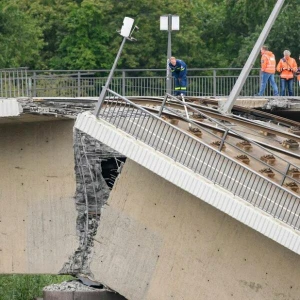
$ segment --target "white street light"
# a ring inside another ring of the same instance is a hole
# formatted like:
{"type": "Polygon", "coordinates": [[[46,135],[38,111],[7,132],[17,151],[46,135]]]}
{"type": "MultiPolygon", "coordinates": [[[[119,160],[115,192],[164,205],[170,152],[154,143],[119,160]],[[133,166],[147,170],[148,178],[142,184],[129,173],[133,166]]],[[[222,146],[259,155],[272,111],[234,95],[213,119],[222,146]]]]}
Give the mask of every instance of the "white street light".
{"type": "Polygon", "coordinates": [[[122,35],[124,37],[129,37],[134,21],[134,19],[127,17],[125,17],[123,21],[123,25],[121,29],[120,35],[122,35]]]}
{"type": "Polygon", "coordinates": [[[126,40],[127,39],[131,41],[135,41],[137,39],[135,39],[131,36],[135,29],[139,29],[136,25],[132,31],[133,22],[134,24],[134,19],[128,17],[124,17],[123,24],[121,30],[116,31],[122,36],[123,36],[123,40],[120,47],[116,57],[113,65],[111,69],[105,84],[102,88],[99,98],[94,111],[94,115],[98,116],[99,113],[102,105],[104,101],[105,95],[111,81],[118,62],[120,56],[126,40]]]}
{"type": "Polygon", "coordinates": [[[164,15],[166,16],[161,16],[160,19],[160,30],[168,30],[168,25],[169,27],[168,21],[169,23],[168,19],[168,15],[164,15]]]}
{"type": "Polygon", "coordinates": [[[174,30],[179,30],[179,24],[180,26],[179,21],[179,16],[175,15],[172,16],[172,21],[171,28],[174,32],[174,30]]]}

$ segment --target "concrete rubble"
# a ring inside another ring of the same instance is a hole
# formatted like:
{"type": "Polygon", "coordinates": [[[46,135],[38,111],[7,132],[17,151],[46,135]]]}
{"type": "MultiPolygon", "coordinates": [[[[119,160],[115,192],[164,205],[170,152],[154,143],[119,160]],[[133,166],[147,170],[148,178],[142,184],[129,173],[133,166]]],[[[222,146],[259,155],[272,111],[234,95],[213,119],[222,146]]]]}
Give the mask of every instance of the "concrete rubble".
{"type": "Polygon", "coordinates": [[[46,99],[48,100],[42,99],[40,101],[36,98],[33,102],[32,98],[18,98],[18,102],[22,105],[23,113],[27,113],[60,117],[76,118],[79,112],[81,112],[93,110],[95,106],[96,100],[86,99],[65,98],[59,99],[60,98],[52,99],[46,99]]]}
{"type": "Polygon", "coordinates": [[[126,300],[124,297],[114,292],[102,287],[100,288],[95,288],[89,287],[85,285],[78,281],[66,281],[59,284],[53,284],[48,286],[43,289],[43,300],[126,300]]]}
{"type": "Polygon", "coordinates": [[[59,284],[54,284],[47,286],[43,288],[43,291],[93,291],[97,290],[97,289],[90,287],[87,286],[78,281],[65,281],[59,284]]]}

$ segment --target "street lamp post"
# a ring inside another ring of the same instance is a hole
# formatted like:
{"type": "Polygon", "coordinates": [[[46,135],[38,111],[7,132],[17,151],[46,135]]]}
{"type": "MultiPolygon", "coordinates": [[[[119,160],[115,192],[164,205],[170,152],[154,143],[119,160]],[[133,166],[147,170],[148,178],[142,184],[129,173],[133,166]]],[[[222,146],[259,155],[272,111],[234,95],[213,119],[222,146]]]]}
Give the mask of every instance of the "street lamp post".
{"type": "Polygon", "coordinates": [[[167,56],[166,76],[166,92],[170,94],[171,94],[171,77],[170,70],[168,66],[169,62],[169,58],[170,58],[172,54],[171,49],[171,31],[174,30],[179,30],[179,16],[175,15],[168,14],[160,17],[160,30],[167,30],[168,32],[168,37],[167,56]]]}
{"type": "Polygon", "coordinates": [[[120,56],[124,46],[125,42],[127,39],[133,41],[137,40],[135,39],[131,36],[134,30],[139,28],[136,25],[132,31],[133,22],[134,24],[134,19],[127,17],[125,17],[123,21],[123,25],[120,31],[118,31],[121,36],[123,36],[123,40],[120,47],[116,57],[113,65],[108,76],[105,86],[103,86],[97,103],[94,111],[94,115],[98,116],[99,113],[102,105],[103,104],[106,93],[111,81],[118,62],[120,56]]]}

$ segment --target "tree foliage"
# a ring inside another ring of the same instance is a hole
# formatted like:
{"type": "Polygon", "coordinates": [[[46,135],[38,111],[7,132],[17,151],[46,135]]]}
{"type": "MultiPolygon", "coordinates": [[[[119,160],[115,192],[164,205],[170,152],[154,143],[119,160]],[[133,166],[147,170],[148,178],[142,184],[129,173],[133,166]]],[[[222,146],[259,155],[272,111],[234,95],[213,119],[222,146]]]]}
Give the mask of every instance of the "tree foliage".
{"type": "Polygon", "coordinates": [[[39,64],[39,55],[44,43],[42,36],[42,32],[41,27],[37,26],[37,22],[26,13],[19,9],[18,5],[12,1],[0,1],[0,68],[17,67],[34,67],[39,64]]]}
{"type": "Polygon", "coordinates": [[[92,0],[84,0],[78,5],[71,8],[67,16],[63,20],[62,24],[64,29],[60,34],[59,38],[60,42],[56,53],[50,60],[50,65],[54,68],[58,67],[62,69],[107,69],[111,67],[111,62],[114,58],[111,51],[109,51],[108,46],[112,39],[112,34],[108,31],[103,11],[104,3],[96,2],[92,0]]]}
{"type": "MultiPolygon", "coordinates": [[[[133,17],[140,31],[133,33],[138,42],[127,42],[120,59],[118,68],[164,68],[166,63],[168,32],[159,30],[159,20],[161,15],[175,14],[180,16],[180,31],[172,31],[172,54],[185,60],[189,67],[239,67],[243,66],[261,31],[277,1],[273,0],[255,1],[251,0],[191,0],[187,1],[175,0],[129,0],[125,1],[113,0],[2,0],[0,7],[0,67],[8,67],[27,66],[32,68],[75,69],[105,69],[110,68],[123,38],[117,34],[116,30],[121,28],[124,16],[133,17]]],[[[290,49],[295,58],[300,52],[297,41],[300,24],[296,21],[300,9],[297,0],[286,0],[283,8],[266,41],[277,58],[281,57],[284,49],[290,49]]]]}

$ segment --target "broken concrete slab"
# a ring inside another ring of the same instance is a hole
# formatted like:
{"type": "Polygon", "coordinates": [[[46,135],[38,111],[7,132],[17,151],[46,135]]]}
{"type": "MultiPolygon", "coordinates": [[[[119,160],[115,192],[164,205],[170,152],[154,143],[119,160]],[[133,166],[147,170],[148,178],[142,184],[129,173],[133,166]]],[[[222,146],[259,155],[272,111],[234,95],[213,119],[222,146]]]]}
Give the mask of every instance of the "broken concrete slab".
{"type": "MultiPolygon", "coordinates": [[[[128,159],[127,159],[122,172],[111,193],[108,202],[104,207],[101,217],[100,226],[96,236],[95,253],[90,267],[96,279],[128,298],[134,300],[170,299],[174,300],[191,299],[270,299],[277,299],[279,294],[289,298],[297,299],[299,294],[300,264],[298,255],[213,207],[179,188],[152,172],[128,159]]],[[[221,204],[223,199],[219,198],[221,204]]]]}

